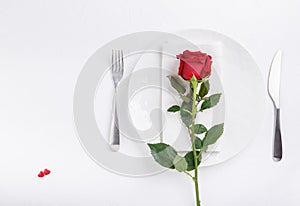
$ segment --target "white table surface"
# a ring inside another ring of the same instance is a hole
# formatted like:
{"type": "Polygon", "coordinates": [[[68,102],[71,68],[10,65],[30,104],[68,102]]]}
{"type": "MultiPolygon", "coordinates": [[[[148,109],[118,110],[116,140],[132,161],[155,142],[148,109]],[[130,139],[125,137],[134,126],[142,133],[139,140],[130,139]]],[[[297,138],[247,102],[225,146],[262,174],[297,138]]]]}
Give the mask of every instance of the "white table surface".
{"type": "Polygon", "coordinates": [[[283,50],[281,114],[284,152],[283,160],[278,163],[272,161],[273,110],[271,101],[268,102],[262,131],[243,152],[231,160],[219,165],[201,169],[200,174],[200,187],[203,206],[270,206],[298,206],[300,202],[300,160],[299,111],[300,99],[298,90],[300,79],[299,41],[300,33],[300,1],[262,0],[224,0],[201,1],[197,0],[154,0],[150,1],[136,0],[123,1],[119,0],[101,1],[89,0],[31,1],[0,0],[0,6],[0,137],[0,205],[76,205],[133,206],[194,205],[194,188],[189,178],[176,172],[167,172],[154,176],[142,178],[133,178],[115,175],[103,169],[93,162],[83,150],[76,136],[72,116],[72,105],[73,91],[78,75],[87,59],[97,48],[116,37],[137,31],[152,30],[171,32],[188,28],[198,28],[215,30],[233,38],[245,47],[253,56],[260,68],[266,85],[268,71],[271,59],[278,48],[283,50]],[[52,170],[52,174],[42,179],[37,178],[37,173],[46,167],[52,170]]]}

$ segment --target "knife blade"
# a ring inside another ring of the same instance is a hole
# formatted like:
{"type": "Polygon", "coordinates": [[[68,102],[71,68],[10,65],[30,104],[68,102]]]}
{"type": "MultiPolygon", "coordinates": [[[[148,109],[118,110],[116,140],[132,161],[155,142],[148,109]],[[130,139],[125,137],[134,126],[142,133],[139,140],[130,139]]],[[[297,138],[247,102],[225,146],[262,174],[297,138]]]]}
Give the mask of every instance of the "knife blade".
{"type": "Polygon", "coordinates": [[[279,49],[279,51],[277,51],[273,59],[270,69],[268,83],[268,90],[270,98],[271,98],[274,105],[274,115],[275,121],[274,125],[275,129],[274,134],[273,157],[274,162],[275,161],[280,161],[282,158],[282,141],[280,123],[280,83],[281,65],[282,53],[279,49]]]}

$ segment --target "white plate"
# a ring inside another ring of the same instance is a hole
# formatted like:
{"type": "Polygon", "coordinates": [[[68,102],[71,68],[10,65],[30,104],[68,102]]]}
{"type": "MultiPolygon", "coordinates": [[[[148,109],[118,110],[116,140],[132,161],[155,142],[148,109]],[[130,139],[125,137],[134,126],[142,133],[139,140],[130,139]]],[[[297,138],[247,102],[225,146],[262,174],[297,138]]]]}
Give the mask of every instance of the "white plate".
{"type": "Polygon", "coordinates": [[[113,172],[124,175],[135,176],[144,176],[159,173],[165,169],[156,164],[150,154],[145,142],[160,142],[162,130],[164,140],[181,150],[189,149],[185,131],[180,122],[179,118],[165,113],[169,103],[179,101],[164,77],[171,67],[171,73],[177,73],[177,65],[169,66],[176,62],[175,55],[186,49],[199,50],[213,55],[214,61],[215,74],[212,84],[217,92],[224,89],[222,103],[206,116],[206,120],[210,125],[225,121],[225,132],[222,139],[216,147],[211,149],[219,152],[205,159],[201,166],[213,165],[224,161],[232,157],[243,149],[251,139],[255,137],[260,125],[264,104],[262,80],[259,71],[252,57],[239,44],[224,36],[211,31],[193,30],[180,33],[184,38],[172,34],[157,32],[144,32],[127,35],[112,41],[98,50],[88,61],[84,67],[78,79],[74,96],[74,119],[79,138],[85,150],[96,163],[113,172]],[[121,148],[119,152],[112,152],[107,143],[109,134],[111,107],[113,91],[110,69],[112,49],[123,49],[125,54],[125,72],[118,96],[121,137],[121,148]]]}

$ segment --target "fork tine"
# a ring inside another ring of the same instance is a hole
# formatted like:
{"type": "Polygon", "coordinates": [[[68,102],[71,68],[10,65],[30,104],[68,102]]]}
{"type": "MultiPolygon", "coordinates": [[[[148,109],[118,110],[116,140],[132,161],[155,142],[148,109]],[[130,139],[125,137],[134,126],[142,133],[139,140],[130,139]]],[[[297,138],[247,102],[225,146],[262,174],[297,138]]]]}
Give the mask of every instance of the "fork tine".
{"type": "Polygon", "coordinates": [[[116,50],[116,72],[120,71],[119,70],[119,50],[116,50]]]}
{"type": "Polygon", "coordinates": [[[118,50],[118,71],[120,74],[121,70],[121,52],[122,51],[118,50]]]}
{"type": "Polygon", "coordinates": [[[116,60],[116,54],[115,56],[116,52],[115,50],[112,50],[112,71],[115,71],[116,65],[115,66],[116,60]]]}
{"type": "Polygon", "coordinates": [[[115,50],[114,55],[114,72],[117,72],[118,68],[118,50],[115,50]]]}
{"type": "Polygon", "coordinates": [[[121,50],[121,73],[123,74],[124,69],[124,65],[123,54],[123,50],[121,50]]]}
{"type": "Polygon", "coordinates": [[[123,75],[124,67],[123,50],[112,50],[112,64],[111,69],[113,73],[117,73],[121,74],[121,76],[123,75]]]}
{"type": "Polygon", "coordinates": [[[120,59],[121,61],[121,54],[119,49],[118,52],[118,72],[122,71],[121,70],[121,64],[120,59]]]}
{"type": "Polygon", "coordinates": [[[112,54],[111,65],[111,70],[113,70],[114,56],[114,50],[112,50],[112,54]]]}

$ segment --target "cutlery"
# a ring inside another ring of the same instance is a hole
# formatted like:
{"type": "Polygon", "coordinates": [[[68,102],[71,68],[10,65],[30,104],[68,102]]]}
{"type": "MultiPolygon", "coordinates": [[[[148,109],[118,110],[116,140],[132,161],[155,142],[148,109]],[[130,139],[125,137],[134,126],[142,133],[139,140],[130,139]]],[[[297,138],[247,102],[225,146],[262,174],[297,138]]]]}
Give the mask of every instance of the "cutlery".
{"type": "Polygon", "coordinates": [[[268,86],[268,90],[270,98],[271,98],[274,105],[274,113],[275,121],[274,125],[275,129],[274,135],[273,156],[273,160],[276,161],[280,161],[282,158],[282,140],[281,136],[280,119],[280,81],[281,65],[281,61],[282,53],[279,49],[279,51],[277,51],[273,59],[270,70],[269,75],[268,86]]]}
{"type": "Polygon", "coordinates": [[[112,73],[112,77],[114,84],[114,95],[112,111],[111,123],[110,140],[110,147],[112,151],[118,151],[120,146],[120,137],[119,124],[117,108],[117,97],[118,85],[123,76],[124,69],[123,52],[122,50],[112,50],[112,64],[111,69],[112,73]]]}

